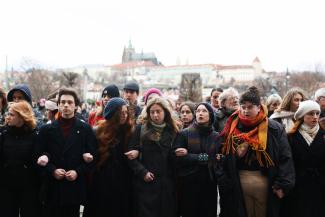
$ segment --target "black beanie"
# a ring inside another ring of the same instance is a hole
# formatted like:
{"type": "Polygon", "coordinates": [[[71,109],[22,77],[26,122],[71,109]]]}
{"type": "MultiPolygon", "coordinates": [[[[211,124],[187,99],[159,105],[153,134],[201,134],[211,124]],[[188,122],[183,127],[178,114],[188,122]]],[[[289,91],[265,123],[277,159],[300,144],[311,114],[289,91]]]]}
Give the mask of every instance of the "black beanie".
{"type": "Polygon", "coordinates": [[[213,125],[215,121],[216,117],[215,119],[215,113],[212,107],[209,103],[203,102],[199,103],[196,107],[195,110],[197,110],[197,109],[200,105],[204,105],[207,109],[209,113],[209,123],[213,125]]]}
{"type": "Polygon", "coordinates": [[[119,107],[124,106],[122,105],[127,105],[126,101],[119,97],[115,97],[115,98],[110,99],[105,107],[104,112],[103,114],[105,119],[108,120],[113,117],[113,116],[119,107]]]}
{"type": "Polygon", "coordinates": [[[106,86],[102,93],[102,98],[104,95],[108,95],[111,98],[116,97],[120,97],[120,93],[118,87],[116,85],[112,84],[107,86],[106,86]]]}

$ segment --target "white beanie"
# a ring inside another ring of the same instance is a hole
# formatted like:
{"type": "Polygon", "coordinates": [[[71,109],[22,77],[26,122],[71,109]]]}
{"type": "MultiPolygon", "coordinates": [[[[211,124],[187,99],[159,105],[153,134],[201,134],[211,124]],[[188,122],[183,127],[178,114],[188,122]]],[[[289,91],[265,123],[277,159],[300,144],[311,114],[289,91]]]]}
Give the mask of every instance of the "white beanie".
{"type": "Polygon", "coordinates": [[[57,109],[58,109],[57,103],[50,100],[47,100],[45,103],[45,108],[51,111],[53,111],[57,109]]]}
{"type": "Polygon", "coordinates": [[[325,97],[325,88],[322,88],[318,89],[315,93],[315,100],[318,100],[319,97],[325,97]]]}
{"type": "Polygon", "coordinates": [[[307,101],[300,102],[298,110],[295,112],[294,117],[296,120],[300,119],[307,113],[311,111],[315,111],[315,110],[320,112],[320,105],[316,102],[312,100],[305,100],[307,101]]]}

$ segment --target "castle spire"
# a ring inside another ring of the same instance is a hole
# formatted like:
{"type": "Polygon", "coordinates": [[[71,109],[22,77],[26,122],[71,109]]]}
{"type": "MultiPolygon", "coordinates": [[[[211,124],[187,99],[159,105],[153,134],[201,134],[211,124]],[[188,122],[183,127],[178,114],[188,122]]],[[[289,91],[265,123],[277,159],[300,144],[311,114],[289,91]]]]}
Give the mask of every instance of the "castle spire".
{"type": "Polygon", "coordinates": [[[129,39],[129,44],[128,48],[131,49],[132,47],[131,39],[129,39]]]}

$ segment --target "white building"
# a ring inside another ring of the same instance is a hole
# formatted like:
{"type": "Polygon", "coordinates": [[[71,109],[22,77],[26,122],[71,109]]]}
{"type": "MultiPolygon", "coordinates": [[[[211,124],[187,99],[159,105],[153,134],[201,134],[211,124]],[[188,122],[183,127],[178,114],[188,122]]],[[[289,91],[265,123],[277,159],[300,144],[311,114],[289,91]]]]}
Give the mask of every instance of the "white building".
{"type": "Polygon", "coordinates": [[[219,81],[219,82],[223,83],[232,82],[230,81],[239,82],[248,82],[252,81],[257,77],[262,77],[266,76],[264,70],[258,57],[257,57],[253,60],[252,65],[228,65],[226,66],[222,65],[218,65],[217,70],[217,77],[219,81]]]}

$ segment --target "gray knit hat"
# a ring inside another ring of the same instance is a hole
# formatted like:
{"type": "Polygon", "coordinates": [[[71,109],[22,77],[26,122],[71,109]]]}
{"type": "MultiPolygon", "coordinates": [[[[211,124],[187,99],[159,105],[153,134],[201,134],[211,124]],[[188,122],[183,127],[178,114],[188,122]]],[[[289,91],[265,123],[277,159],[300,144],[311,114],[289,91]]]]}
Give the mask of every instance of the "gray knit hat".
{"type": "Polygon", "coordinates": [[[318,100],[319,97],[325,97],[325,88],[322,88],[318,89],[315,93],[315,100],[318,100]]]}
{"type": "Polygon", "coordinates": [[[137,91],[135,92],[139,93],[139,84],[135,81],[128,81],[124,86],[123,90],[124,88],[124,90],[128,90],[137,91]]]}

